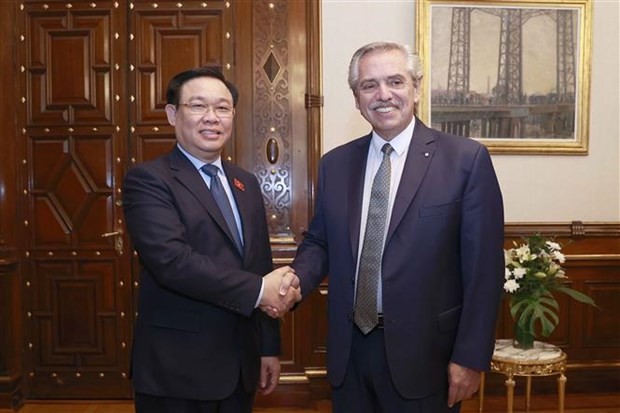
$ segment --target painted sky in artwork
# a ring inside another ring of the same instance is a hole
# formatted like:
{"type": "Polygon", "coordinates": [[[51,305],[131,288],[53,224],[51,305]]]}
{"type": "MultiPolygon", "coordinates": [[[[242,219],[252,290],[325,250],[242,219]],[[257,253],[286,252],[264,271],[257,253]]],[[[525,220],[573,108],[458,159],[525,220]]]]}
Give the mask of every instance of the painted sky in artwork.
{"type": "MultiPolygon", "coordinates": [[[[534,16],[527,20],[523,27],[523,92],[528,95],[535,94],[546,94],[555,92],[556,84],[556,23],[550,16],[534,16]]],[[[500,36],[500,17],[476,9],[471,15],[470,74],[470,91],[487,94],[497,82],[500,36]]],[[[451,28],[452,7],[434,6],[431,9],[431,40],[431,90],[446,89],[447,83],[451,28]]],[[[574,10],[575,57],[578,58],[577,39],[578,28],[577,23],[578,11],[574,10]]]]}

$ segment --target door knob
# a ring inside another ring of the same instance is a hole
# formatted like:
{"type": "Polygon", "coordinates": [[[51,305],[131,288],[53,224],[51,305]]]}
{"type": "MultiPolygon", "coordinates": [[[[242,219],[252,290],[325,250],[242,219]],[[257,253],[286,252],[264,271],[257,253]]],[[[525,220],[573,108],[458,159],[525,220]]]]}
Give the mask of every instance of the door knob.
{"type": "Polygon", "coordinates": [[[101,234],[101,237],[105,238],[115,236],[124,234],[122,230],[117,230],[119,231],[110,232],[101,234]]]}
{"type": "Polygon", "coordinates": [[[122,234],[123,236],[123,230],[116,230],[118,231],[109,232],[101,234],[101,238],[115,237],[114,240],[114,246],[119,256],[123,256],[123,245],[124,247],[123,239],[122,234]]]}

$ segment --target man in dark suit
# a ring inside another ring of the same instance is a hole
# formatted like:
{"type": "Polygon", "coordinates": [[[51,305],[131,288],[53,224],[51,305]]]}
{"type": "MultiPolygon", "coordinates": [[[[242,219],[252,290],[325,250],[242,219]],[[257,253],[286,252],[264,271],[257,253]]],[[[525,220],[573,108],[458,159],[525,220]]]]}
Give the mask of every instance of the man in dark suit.
{"type": "Polygon", "coordinates": [[[354,54],[349,67],[349,83],[361,114],[374,128],[370,134],[330,151],[321,159],[315,214],[292,265],[300,280],[302,296],[307,296],[329,273],[327,363],[335,413],[406,412],[434,413],[460,410],[460,401],[471,396],[478,388],[481,371],[488,369],[493,349],[495,324],[503,278],[503,210],[501,193],[488,152],[482,144],[468,138],[453,136],[428,128],[414,116],[419,97],[421,70],[418,58],[405,46],[393,43],[373,43],[363,47],[354,54]]]}
{"type": "Polygon", "coordinates": [[[231,135],[238,92],[216,69],[200,68],[179,73],[169,83],[165,110],[170,124],[174,126],[178,144],[169,154],[131,169],[126,176],[124,186],[124,205],[127,227],[143,267],[140,282],[138,314],[135,324],[132,357],[132,374],[137,412],[152,412],[250,413],[257,384],[263,393],[270,393],[276,386],[280,372],[279,359],[280,341],[278,320],[267,317],[258,307],[282,314],[299,298],[299,288],[292,288],[279,295],[280,282],[294,283],[296,277],[285,267],[262,277],[273,269],[263,198],[255,175],[221,159],[221,151],[231,135]]]}

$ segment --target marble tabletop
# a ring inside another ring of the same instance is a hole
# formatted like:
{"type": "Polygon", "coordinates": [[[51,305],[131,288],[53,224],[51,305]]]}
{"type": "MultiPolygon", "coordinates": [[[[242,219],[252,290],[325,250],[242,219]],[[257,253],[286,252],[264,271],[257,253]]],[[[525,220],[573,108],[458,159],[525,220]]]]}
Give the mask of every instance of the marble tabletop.
{"type": "Polygon", "coordinates": [[[532,363],[539,362],[546,362],[560,358],[564,356],[563,351],[558,347],[554,345],[538,341],[534,341],[534,347],[530,349],[526,349],[514,348],[512,339],[500,339],[495,341],[495,347],[493,355],[493,359],[499,359],[508,361],[532,363]]]}

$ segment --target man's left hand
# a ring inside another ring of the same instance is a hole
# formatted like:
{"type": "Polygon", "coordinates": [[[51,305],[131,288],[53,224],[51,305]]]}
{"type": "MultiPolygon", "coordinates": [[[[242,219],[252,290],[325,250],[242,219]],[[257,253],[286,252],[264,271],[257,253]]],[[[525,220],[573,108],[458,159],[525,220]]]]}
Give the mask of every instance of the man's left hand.
{"type": "Polygon", "coordinates": [[[480,384],[480,372],[468,368],[454,363],[449,363],[448,370],[449,389],[448,398],[448,406],[453,407],[456,403],[469,398],[477,391],[480,384]]]}
{"type": "Polygon", "coordinates": [[[259,388],[259,393],[266,395],[271,393],[276,387],[278,383],[279,378],[281,369],[279,358],[274,356],[270,356],[268,357],[261,357],[261,366],[259,388]]]}

